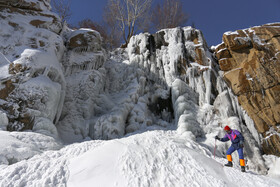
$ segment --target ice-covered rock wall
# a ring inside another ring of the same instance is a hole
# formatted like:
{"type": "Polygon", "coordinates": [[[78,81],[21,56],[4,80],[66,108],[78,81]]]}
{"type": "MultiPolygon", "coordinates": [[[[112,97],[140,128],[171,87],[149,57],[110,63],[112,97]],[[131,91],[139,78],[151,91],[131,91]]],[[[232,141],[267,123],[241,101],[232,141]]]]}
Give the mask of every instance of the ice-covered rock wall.
{"type": "Polygon", "coordinates": [[[89,136],[89,127],[90,119],[97,114],[95,107],[99,101],[99,95],[103,92],[105,84],[105,74],[104,63],[106,58],[106,54],[103,48],[101,47],[102,41],[100,34],[95,31],[87,29],[82,29],[74,31],[65,30],[63,34],[66,44],[67,51],[64,54],[62,61],[66,83],[66,92],[64,104],[61,117],[57,126],[59,131],[60,137],[67,142],[71,142],[80,141],[89,136]]]}
{"type": "Polygon", "coordinates": [[[60,35],[62,29],[62,25],[59,17],[50,11],[50,7],[49,0],[38,0],[14,1],[0,0],[0,103],[0,130],[1,136],[0,164],[13,164],[21,160],[30,158],[35,155],[51,149],[59,149],[62,145],[58,139],[58,134],[56,124],[59,120],[63,104],[66,86],[63,70],[62,66],[60,62],[64,52],[65,48],[63,39],[60,35]],[[25,132],[8,132],[5,130],[12,131],[27,131],[25,132]]]}
{"type": "Polygon", "coordinates": [[[16,1],[0,1],[0,25],[0,64],[1,76],[0,74],[1,85],[0,96],[1,114],[7,116],[8,122],[1,124],[1,129],[16,130],[32,130],[57,136],[57,132],[54,124],[58,121],[63,104],[65,89],[65,81],[62,66],[59,62],[65,49],[63,39],[59,35],[62,28],[61,22],[58,16],[50,11],[49,1],[45,0],[39,1],[21,1],[20,3],[16,1]]]}
{"type": "MultiPolygon", "coordinates": [[[[165,96],[149,93],[150,103],[159,98],[171,101],[173,114],[172,115],[178,132],[188,138],[196,139],[198,142],[201,138],[212,139],[211,134],[218,134],[223,137],[223,127],[227,125],[242,132],[246,139],[246,156],[252,169],[264,172],[266,171],[264,162],[261,155],[259,138],[253,138],[259,134],[252,130],[253,123],[244,110],[239,106],[237,98],[225,83],[222,76],[223,72],[219,70],[217,62],[212,55],[212,51],[208,48],[201,31],[189,27],[184,28],[166,29],[160,31],[153,35],[146,33],[132,37],[126,51],[129,59],[128,64],[144,70],[146,82],[152,82],[152,85],[157,85],[154,93],[156,93],[157,89],[161,89],[165,96]]],[[[219,151],[224,155],[229,144],[225,145],[219,145],[219,151]]],[[[150,84],[145,86],[149,88],[150,84]]]]}

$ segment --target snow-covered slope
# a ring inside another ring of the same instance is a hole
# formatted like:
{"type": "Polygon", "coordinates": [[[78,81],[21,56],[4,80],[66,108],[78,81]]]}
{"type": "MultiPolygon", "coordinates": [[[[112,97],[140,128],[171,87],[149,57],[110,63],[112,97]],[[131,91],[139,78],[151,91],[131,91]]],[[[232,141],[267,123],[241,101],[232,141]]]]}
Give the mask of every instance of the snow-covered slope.
{"type": "Polygon", "coordinates": [[[98,140],[69,145],[58,151],[49,151],[25,161],[19,162],[10,166],[0,165],[0,186],[76,186],[118,186],[122,187],[135,186],[143,187],[150,186],[162,186],[166,187],[181,186],[211,186],[215,187],[224,186],[249,186],[276,187],[280,185],[280,180],[275,178],[259,175],[251,171],[246,173],[242,173],[236,163],[233,168],[222,167],[226,160],[217,156],[214,158],[212,152],[191,139],[185,137],[180,135],[175,131],[163,131],[156,130],[152,131],[135,134],[119,139],[104,141],[98,140]]]}

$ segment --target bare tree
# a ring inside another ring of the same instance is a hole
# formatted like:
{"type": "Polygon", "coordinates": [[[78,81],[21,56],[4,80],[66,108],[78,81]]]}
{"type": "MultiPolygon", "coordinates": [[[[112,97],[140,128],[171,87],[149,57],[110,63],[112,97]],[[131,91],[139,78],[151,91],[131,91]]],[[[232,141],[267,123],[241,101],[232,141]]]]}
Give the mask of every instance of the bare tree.
{"type": "Polygon", "coordinates": [[[70,1],[68,0],[53,0],[50,2],[52,2],[51,4],[54,11],[55,12],[60,16],[63,22],[67,20],[71,17],[72,14],[70,10],[70,1]]]}
{"type": "Polygon", "coordinates": [[[105,30],[106,28],[107,36],[107,45],[109,48],[120,47],[121,40],[122,36],[122,34],[119,29],[118,26],[118,25],[114,18],[107,13],[105,9],[103,17],[103,23],[105,30]]]}
{"type": "Polygon", "coordinates": [[[178,26],[182,26],[184,24],[188,21],[188,17],[187,13],[184,12],[182,8],[182,4],[181,0],[165,0],[163,4],[161,5],[159,4],[154,8],[151,21],[153,26],[154,27],[158,30],[165,28],[173,28],[178,26]]]}
{"type": "Polygon", "coordinates": [[[116,24],[116,28],[120,30],[122,34],[122,36],[125,42],[125,46],[127,45],[130,39],[135,33],[136,27],[140,28],[141,22],[144,23],[142,20],[146,18],[145,15],[149,10],[150,9],[152,0],[108,0],[108,2],[107,6],[105,10],[105,21],[109,23],[109,25],[113,23],[116,24]]]}

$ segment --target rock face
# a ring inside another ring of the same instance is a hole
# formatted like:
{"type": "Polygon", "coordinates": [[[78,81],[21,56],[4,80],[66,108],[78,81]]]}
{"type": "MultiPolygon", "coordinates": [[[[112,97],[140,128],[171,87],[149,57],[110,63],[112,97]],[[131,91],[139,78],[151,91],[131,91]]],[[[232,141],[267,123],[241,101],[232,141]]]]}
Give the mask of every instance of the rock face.
{"type": "Polygon", "coordinates": [[[103,67],[106,58],[104,49],[102,47],[102,38],[98,32],[88,29],[82,29],[74,31],[63,25],[60,19],[55,13],[51,12],[50,1],[46,0],[0,1],[0,42],[0,116],[4,116],[0,128],[1,130],[18,131],[30,130],[64,139],[63,134],[70,136],[77,133],[77,137],[86,138],[89,133],[87,120],[94,115],[93,106],[97,103],[96,98],[99,94],[100,90],[104,90],[105,82],[105,71],[103,67]]]}
{"type": "Polygon", "coordinates": [[[233,91],[238,97],[239,102],[253,120],[257,131],[261,134],[263,151],[268,154],[274,154],[280,156],[280,82],[280,24],[268,24],[261,26],[233,32],[228,32],[223,35],[223,43],[216,48],[215,54],[219,62],[221,70],[224,70],[224,78],[233,91]]]}
{"type": "Polygon", "coordinates": [[[8,0],[10,1],[4,0],[0,0],[0,5],[3,7],[17,8],[29,10],[42,11],[47,9],[50,10],[50,0],[36,0],[38,1],[30,0],[31,1],[25,0],[8,0]]]}
{"type": "MultiPolygon", "coordinates": [[[[152,125],[156,122],[150,116],[155,111],[151,108],[157,108],[157,113],[161,113],[161,120],[164,119],[165,114],[169,107],[160,109],[152,106],[149,110],[143,109],[147,104],[159,107],[170,102],[173,110],[174,123],[178,133],[187,138],[195,139],[201,137],[207,137],[209,133],[214,132],[224,136],[223,127],[226,123],[233,128],[241,131],[243,135],[247,137],[246,146],[246,157],[250,163],[250,169],[263,172],[266,171],[264,163],[259,150],[259,139],[258,134],[253,126],[253,122],[241,108],[238,103],[237,97],[234,95],[221,77],[222,73],[219,69],[218,64],[212,56],[212,52],[209,50],[202,34],[199,30],[189,27],[184,28],[164,29],[152,35],[148,33],[140,34],[132,37],[128,45],[126,50],[128,57],[122,61],[130,66],[135,66],[135,77],[140,76],[137,81],[140,86],[143,79],[143,86],[135,98],[137,105],[130,111],[127,118],[128,124],[126,131],[135,131],[144,124],[150,124],[145,120],[149,118],[152,125]],[[162,101],[161,105],[156,101],[162,101]]],[[[218,150],[225,153],[228,147],[220,145],[218,150]]],[[[116,82],[112,81],[113,85],[118,85],[119,80],[115,78],[116,82]]],[[[130,73],[130,76],[134,74],[130,73]]]]}
{"type": "Polygon", "coordinates": [[[89,122],[96,112],[94,105],[97,105],[98,101],[98,96],[104,91],[106,77],[105,71],[103,67],[106,59],[106,51],[101,47],[102,41],[101,37],[98,32],[88,29],[82,29],[74,31],[65,32],[65,42],[67,50],[65,51],[64,56],[61,62],[62,62],[64,69],[64,74],[66,82],[66,93],[61,117],[57,125],[58,131],[61,138],[65,141],[73,142],[74,141],[79,141],[89,136],[89,122]]]}
{"type": "Polygon", "coordinates": [[[212,104],[218,93],[215,87],[211,87],[212,84],[216,84],[217,78],[215,74],[215,65],[216,65],[208,48],[202,33],[198,30],[188,27],[183,28],[164,29],[152,35],[147,33],[138,35],[131,38],[128,48],[129,59],[130,63],[135,64],[143,69],[149,77],[151,79],[156,82],[162,82],[166,90],[171,89],[172,100],[174,112],[175,122],[182,131],[182,132],[189,128],[196,136],[202,135],[202,129],[199,128],[198,122],[194,115],[190,120],[191,113],[193,113],[192,109],[204,105],[205,103],[212,104]],[[182,105],[186,106],[188,105],[193,107],[177,109],[182,105]],[[192,125],[191,125],[186,121],[192,121],[192,125]],[[193,95],[192,99],[189,95],[193,95]]]}
{"type": "Polygon", "coordinates": [[[49,0],[41,0],[37,1],[33,0],[23,1],[6,1],[0,0],[0,22],[1,26],[0,31],[0,68],[1,72],[0,79],[0,106],[1,108],[0,113],[7,115],[8,123],[2,128],[12,131],[34,130],[40,132],[44,131],[57,137],[55,123],[59,120],[65,93],[65,81],[62,67],[59,62],[64,52],[65,48],[63,39],[59,35],[63,27],[59,17],[50,11],[50,7],[49,0]]]}

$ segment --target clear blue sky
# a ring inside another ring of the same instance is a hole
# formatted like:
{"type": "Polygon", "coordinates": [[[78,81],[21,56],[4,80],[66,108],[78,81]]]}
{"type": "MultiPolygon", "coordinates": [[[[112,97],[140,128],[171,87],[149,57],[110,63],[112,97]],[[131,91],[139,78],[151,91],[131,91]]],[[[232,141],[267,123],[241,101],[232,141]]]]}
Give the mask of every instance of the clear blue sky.
{"type": "MultiPolygon", "coordinates": [[[[194,22],[195,27],[203,32],[205,38],[209,46],[221,43],[223,33],[227,31],[233,31],[259,25],[266,24],[264,23],[280,22],[280,0],[182,0],[184,10],[188,13],[190,17],[186,25],[192,25],[194,22]]],[[[101,20],[104,8],[108,0],[71,0],[71,8],[72,16],[69,21],[70,24],[77,24],[81,19],[89,18],[97,22],[101,20]]],[[[154,0],[155,3],[162,2],[164,0],[154,0]]]]}

